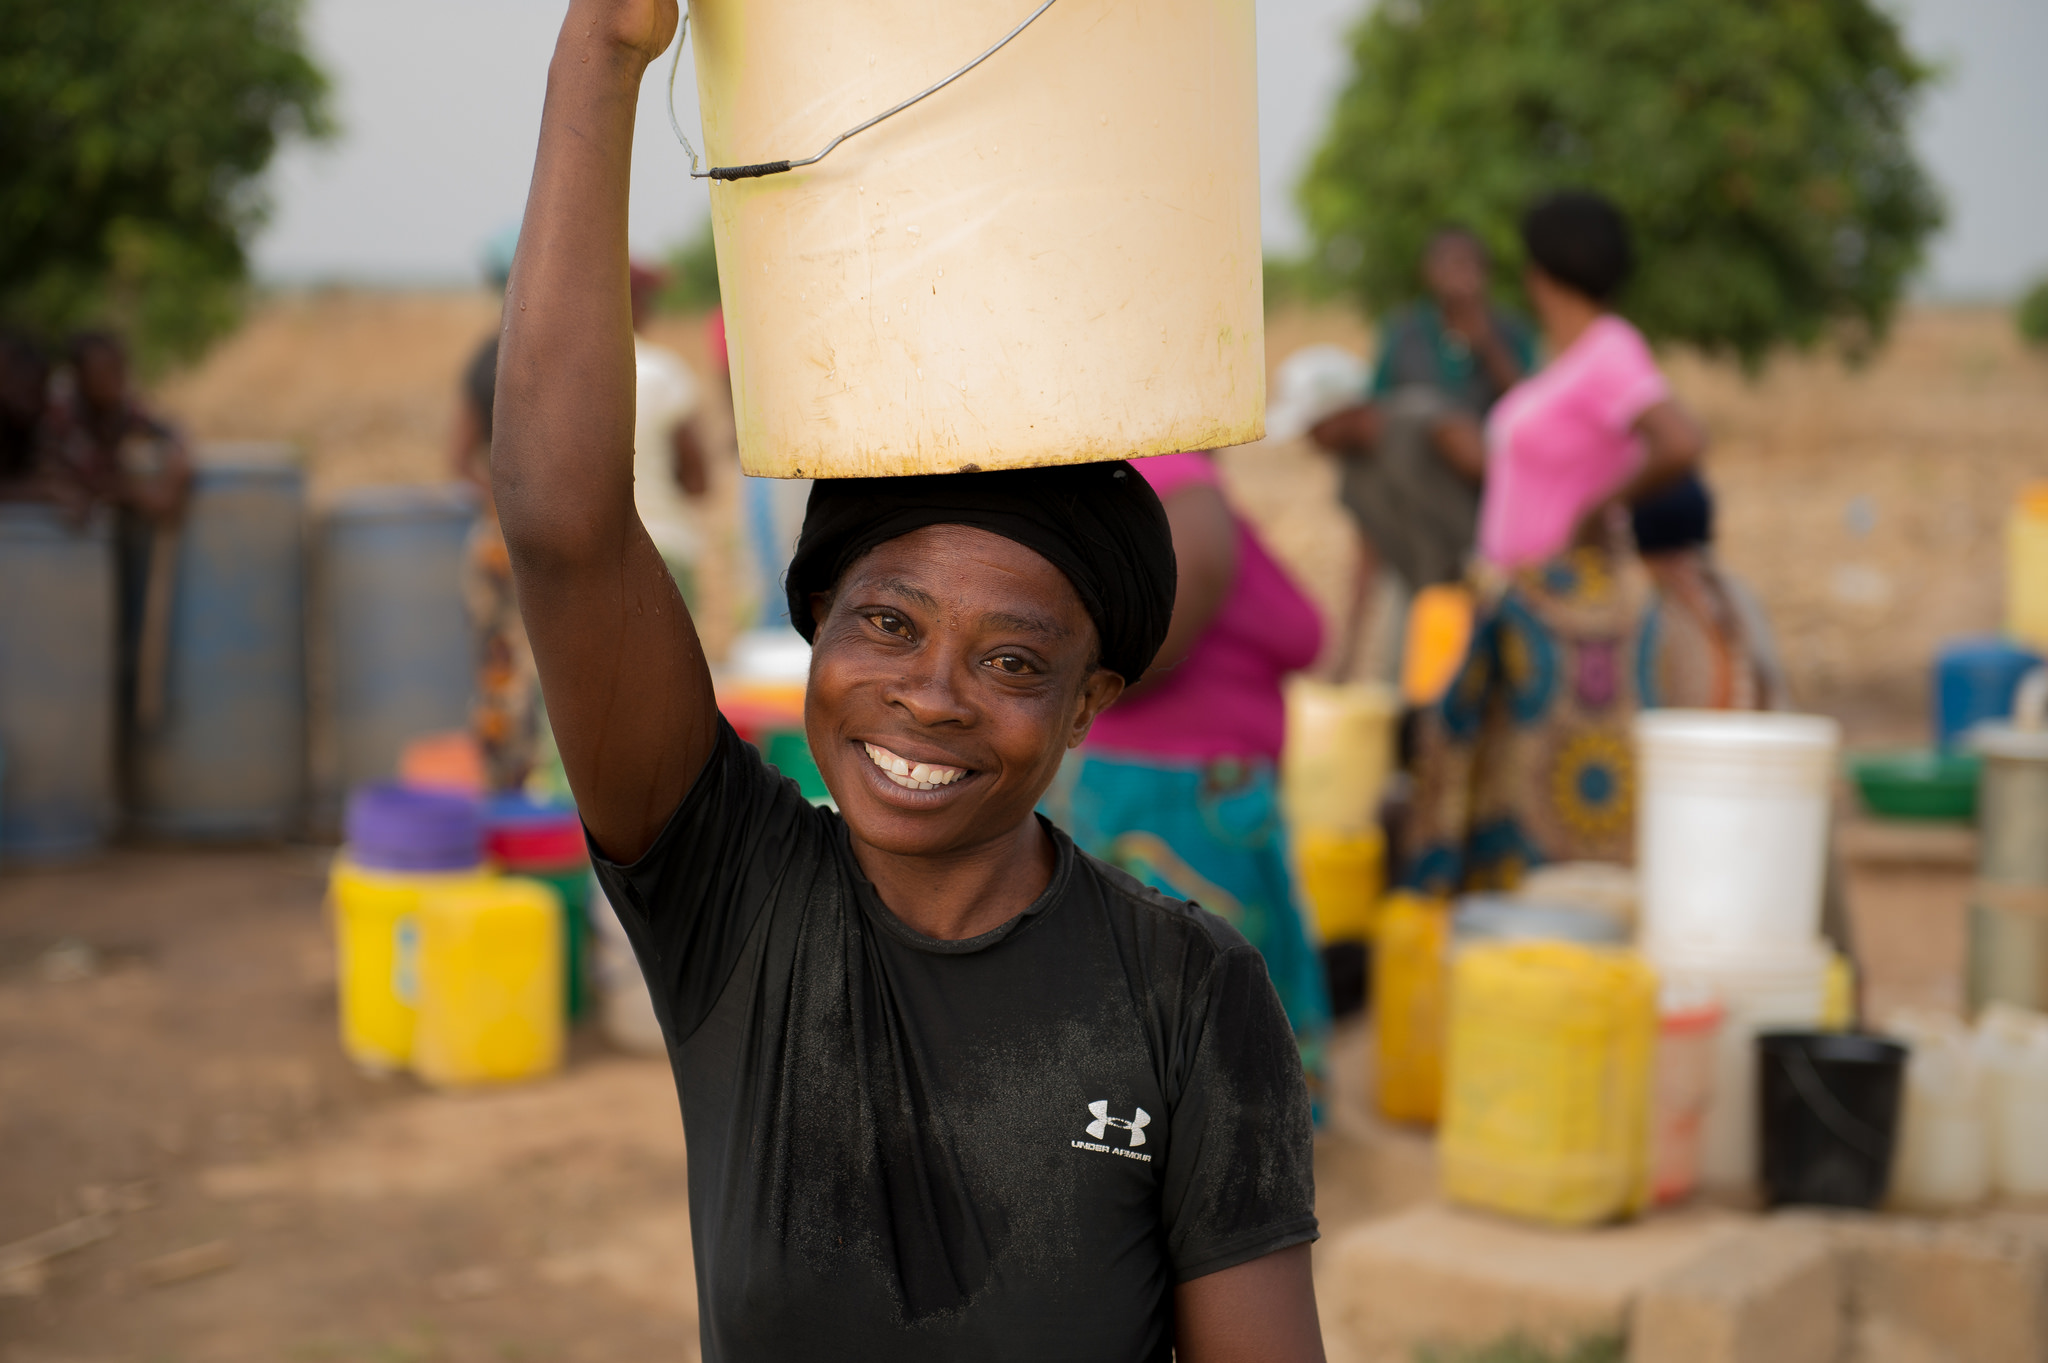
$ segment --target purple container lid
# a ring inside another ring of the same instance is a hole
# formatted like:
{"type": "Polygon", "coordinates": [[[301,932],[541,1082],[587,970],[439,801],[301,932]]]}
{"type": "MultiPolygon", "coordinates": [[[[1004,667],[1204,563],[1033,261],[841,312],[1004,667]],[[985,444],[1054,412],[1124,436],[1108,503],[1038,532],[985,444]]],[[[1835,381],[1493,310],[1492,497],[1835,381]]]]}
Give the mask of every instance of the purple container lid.
{"type": "Polygon", "coordinates": [[[379,783],[359,787],[349,798],[345,822],[348,856],[357,865],[372,869],[407,871],[446,871],[467,869],[481,864],[483,830],[480,803],[473,798],[448,792],[416,789],[392,783],[379,783]]]}

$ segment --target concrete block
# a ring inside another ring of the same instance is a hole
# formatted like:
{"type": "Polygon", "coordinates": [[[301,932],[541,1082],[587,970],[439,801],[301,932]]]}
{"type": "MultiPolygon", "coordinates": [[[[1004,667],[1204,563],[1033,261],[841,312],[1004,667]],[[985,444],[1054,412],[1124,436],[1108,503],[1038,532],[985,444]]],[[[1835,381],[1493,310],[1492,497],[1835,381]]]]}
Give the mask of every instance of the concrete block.
{"type": "Polygon", "coordinates": [[[1829,1235],[1819,1226],[1767,1221],[1734,1235],[1646,1286],[1636,1299],[1629,1322],[1630,1363],[1837,1363],[1843,1337],[1842,1282],[1829,1235]]]}
{"type": "Polygon", "coordinates": [[[1631,1304],[1643,1288],[1741,1233],[1745,1218],[1712,1209],[1687,1210],[1624,1226],[1569,1230],[1540,1227],[1433,1204],[1362,1225],[1326,1241],[1317,1255],[1317,1291],[1332,1356],[1372,1363],[1408,1363],[1420,1346],[1474,1346],[1517,1335],[1555,1351],[1597,1335],[1620,1336],[1627,1328],[1631,1304]]]}
{"type": "Polygon", "coordinates": [[[1805,1214],[1797,1218],[1828,1226],[1843,1270],[1849,1332],[1848,1363],[2048,1363],[2048,1226],[2041,1218],[2005,1215],[1949,1221],[1805,1214]]]}

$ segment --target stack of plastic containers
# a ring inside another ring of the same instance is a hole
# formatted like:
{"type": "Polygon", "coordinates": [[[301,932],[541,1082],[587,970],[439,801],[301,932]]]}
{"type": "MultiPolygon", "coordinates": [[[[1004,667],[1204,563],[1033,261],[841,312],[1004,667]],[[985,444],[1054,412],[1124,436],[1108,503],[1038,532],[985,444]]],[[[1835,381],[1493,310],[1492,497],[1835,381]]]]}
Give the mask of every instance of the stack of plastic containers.
{"type": "Polygon", "coordinates": [[[1366,683],[1330,684],[1297,677],[1286,686],[1286,743],[1282,764],[1283,793],[1301,891],[1325,944],[1368,940],[1384,885],[1384,840],[1379,823],[1379,808],[1392,763],[1399,699],[1389,687],[1366,683]]]}
{"type": "Polygon", "coordinates": [[[1748,1189],[1758,1176],[1755,1037],[1767,1028],[1816,1028],[1824,1019],[1831,959],[1819,932],[1829,833],[1829,800],[1840,730],[1832,719],[1804,715],[1662,710],[1645,712],[1636,721],[1638,800],[1637,856],[1641,890],[1639,948],[1665,981],[1708,990],[1726,1009],[1718,1040],[1713,1090],[1701,1129],[1700,1180],[1709,1187],[1748,1189]]]}
{"type": "Polygon", "coordinates": [[[380,1073],[406,1068],[413,1060],[418,998],[418,915],[422,898],[431,891],[479,886],[488,879],[482,857],[482,831],[478,803],[464,796],[379,783],[358,789],[348,802],[345,821],[346,841],[331,870],[330,897],[337,940],[341,1035],[344,1048],[357,1064],[380,1073]]]}
{"type": "Polygon", "coordinates": [[[572,804],[538,801],[517,792],[489,797],[483,808],[485,850],[489,861],[504,874],[535,879],[554,889],[562,904],[563,999],[568,1018],[582,1017],[588,1006],[587,971],[588,922],[586,907],[590,878],[590,865],[580,818],[572,804]]]}

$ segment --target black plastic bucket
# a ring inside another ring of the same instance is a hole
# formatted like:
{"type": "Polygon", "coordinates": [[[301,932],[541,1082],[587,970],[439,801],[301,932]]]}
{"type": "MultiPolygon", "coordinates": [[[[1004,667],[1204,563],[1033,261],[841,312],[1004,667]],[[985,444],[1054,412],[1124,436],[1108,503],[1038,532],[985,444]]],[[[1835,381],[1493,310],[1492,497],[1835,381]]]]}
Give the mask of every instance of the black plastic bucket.
{"type": "Polygon", "coordinates": [[[1885,1196],[1897,1135],[1907,1049],[1898,1043],[1867,1035],[1800,1031],[1770,1032],[1758,1037],[1760,1140],[1763,1185],[1768,1203],[1875,1208],[1885,1196]]]}

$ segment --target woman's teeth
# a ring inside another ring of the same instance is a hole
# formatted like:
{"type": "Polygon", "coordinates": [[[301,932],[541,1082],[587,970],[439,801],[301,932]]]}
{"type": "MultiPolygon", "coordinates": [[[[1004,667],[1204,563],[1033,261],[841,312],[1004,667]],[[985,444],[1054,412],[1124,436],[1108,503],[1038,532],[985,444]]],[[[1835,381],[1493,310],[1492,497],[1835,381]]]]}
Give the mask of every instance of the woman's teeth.
{"type": "Polygon", "coordinates": [[[870,759],[892,782],[906,789],[931,790],[953,782],[966,774],[965,769],[912,762],[880,746],[869,743],[863,745],[870,759]]]}

